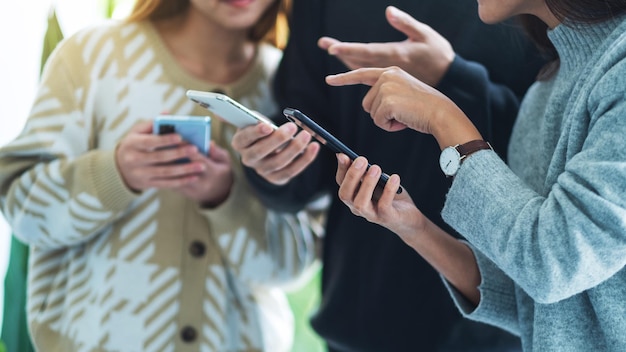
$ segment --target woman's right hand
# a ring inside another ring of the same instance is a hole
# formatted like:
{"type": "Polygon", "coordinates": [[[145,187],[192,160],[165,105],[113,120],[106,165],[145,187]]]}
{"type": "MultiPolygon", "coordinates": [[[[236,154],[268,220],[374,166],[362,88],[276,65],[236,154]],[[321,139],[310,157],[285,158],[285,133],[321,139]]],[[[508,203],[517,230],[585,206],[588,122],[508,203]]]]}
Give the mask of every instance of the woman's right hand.
{"type": "Polygon", "coordinates": [[[118,143],[115,153],[116,165],[127,187],[134,191],[141,191],[151,188],[178,188],[196,180],[205,167],[201,162],[193,161],[186,163],[173,163],[177,160],[184,158],[193,159],[198,153],[197,147],[183,142],[179,134],[152,135],[153,122],[140,122],[132,128],[128,134],[118,143]]]}
{"type": "Polygon", "coordinates": [[[361,84],[371,86],[362,103],[364,110],[369,113],[377,126],[388,131],[398,131],[408,127],[422,133],[434,135],[442,149],[446,147],[482,138],[479,132],[469,119],[458,106],[442,93],[422,82],[398,67],[386,68],[362,68],[343,73],[327,76],[326,81],[329,85],[338,86],[361,84]]]}

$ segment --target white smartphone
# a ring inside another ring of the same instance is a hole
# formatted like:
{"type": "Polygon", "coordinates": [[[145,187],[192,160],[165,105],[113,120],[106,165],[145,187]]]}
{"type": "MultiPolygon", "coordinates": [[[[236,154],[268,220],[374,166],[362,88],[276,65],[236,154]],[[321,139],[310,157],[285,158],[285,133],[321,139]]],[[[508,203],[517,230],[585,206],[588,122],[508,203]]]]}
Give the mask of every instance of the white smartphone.
{"type": "Polygon", "coordinates": [[[188,90],[186,94],[188,98],[217,115],[221,119],[239,128],[241,128],[259,123],[265,123],[269,125],[274,129],[278,128],[272,121],[254,112],[226,95],[218,93],[192,90],[188,90]]]}

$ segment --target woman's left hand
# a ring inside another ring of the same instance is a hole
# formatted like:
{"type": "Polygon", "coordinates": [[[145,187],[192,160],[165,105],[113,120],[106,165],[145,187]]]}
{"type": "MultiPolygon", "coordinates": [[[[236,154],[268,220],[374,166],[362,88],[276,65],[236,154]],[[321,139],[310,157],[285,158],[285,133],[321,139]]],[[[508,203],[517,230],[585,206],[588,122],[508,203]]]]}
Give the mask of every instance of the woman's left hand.
{"type": "Polygon", "coordinates": [[[419,239],[419,235],[424,229],[428,220],[423,215],[417,208],[406,190],[398,194],[396,193],[400,185],[400,179],[398,175],[391,175],[382,192],[377,184],[382,171],[379,166],[373,165],[368,169],[368,161],[363,157],[359,157],[352,162],[345,154],[337,154],[338,164],[336,180],[340,187],[338,193],[340,200],[345,203],[354,214],[385,227],[400,236],[407,244],[412,245],[419,239]]]}
{"type": "Polygon", "coordinates": [[[209,152],[207,156],[199,154],[197,158],[191,160],[202,162],[205,166],[202,172],[198,173],[198,179],[175,189],[178,192],[189,198],[199,202],[206,207],[215,207],[219,205],[228,198],[229,194],[234,182],[234,176],[232,168],[232,162],[228,151],[211,141],[209,152]]]}

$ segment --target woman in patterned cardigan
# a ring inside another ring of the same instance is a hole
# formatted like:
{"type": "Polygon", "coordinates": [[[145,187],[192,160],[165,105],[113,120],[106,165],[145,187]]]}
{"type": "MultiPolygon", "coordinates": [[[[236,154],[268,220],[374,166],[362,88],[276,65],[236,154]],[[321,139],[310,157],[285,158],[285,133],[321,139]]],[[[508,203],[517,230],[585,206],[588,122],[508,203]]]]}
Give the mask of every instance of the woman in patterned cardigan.
{"type": "Polygon", "coordinates": [[[17,238],[31,246],[27,308],[30,332],[38,350],[68,351],[287,351],[291,344],[292,318],[282,292],[277,287],[298,277],[314,259],[310,213],[291,215],[269,212],[251,192],[229,141],[235,129],[216,118],[212,119],[212,144],[207,156],[181,141],[179,135],[152,135],[152,119],[159,114],[206,115],[207,111],[185,98],[187,89],[224,92],[245,105],[269,116],[279,111],[268,89],[282,52],[265,39],[274,34],[278,16],[284,14],[286,3],[281,0],[222,1],[164,1],[138,0],[129,19],[88,28],[61,42],[48,61],[37,96],[23,133],[0,150],[0,205],[17,238]],[[192,161],[184,164],[172,162],[183,157],[192,161]]]}

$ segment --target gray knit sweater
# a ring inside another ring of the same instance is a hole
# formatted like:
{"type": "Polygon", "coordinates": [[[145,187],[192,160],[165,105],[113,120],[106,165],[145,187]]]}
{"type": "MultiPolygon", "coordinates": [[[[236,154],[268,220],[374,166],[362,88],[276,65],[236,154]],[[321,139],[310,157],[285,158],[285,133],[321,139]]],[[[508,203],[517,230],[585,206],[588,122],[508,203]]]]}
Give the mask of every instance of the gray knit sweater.
{"type": "Polygon", "coordinates": [[[522,105],[509,148],[510,169],[492,151],[481,151],[468,158],[459,171],[448,194],[443,213],[444,219],[468,239],[475,253],[482,276],[480,287],[481,300],[477,308],[472,307],[450,286],[450,291],[461,312],[469,318],[499,326],[520,335],[525,351],[626,351],[626,185],[626,17],[597,25],[561,25],[548,33],[559,53],[561,64],[558,74],[549,81],[534,83],[522,105]]]}

